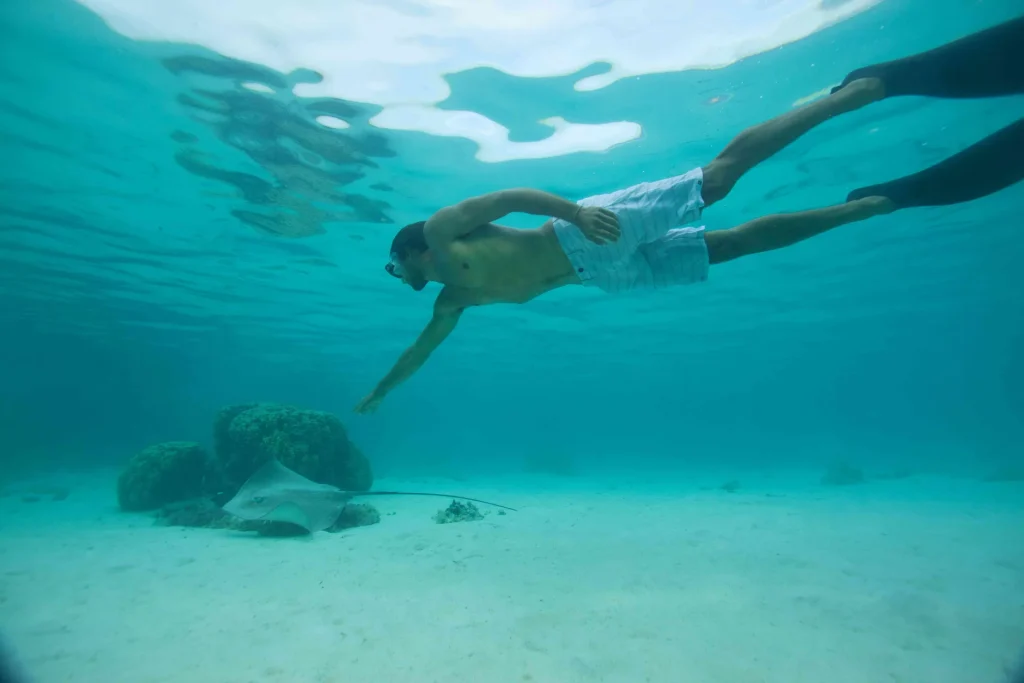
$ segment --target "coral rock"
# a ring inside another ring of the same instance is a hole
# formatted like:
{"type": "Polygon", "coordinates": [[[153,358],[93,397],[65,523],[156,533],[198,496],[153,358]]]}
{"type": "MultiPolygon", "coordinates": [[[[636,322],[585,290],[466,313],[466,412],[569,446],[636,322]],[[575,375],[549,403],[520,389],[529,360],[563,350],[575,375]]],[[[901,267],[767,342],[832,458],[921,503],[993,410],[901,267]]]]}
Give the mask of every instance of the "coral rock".
{"type": "Polygon", "coordinates": [[[483,516],[472,502],[454,501],[444,510],[438,511],[434,516],[435,521],[440,524],[482,520],[483,516]]]}
{"type": "Polygon", "coordinates": [[[364,491],[371,487],[373,479],[369,461],[350,441],[340,420],[329,413],[273,404],[230,406],[219,413],[214,429],[216,457],[226,491],[233,495],[251,474],[270,459],[275,458],[286,467],[311,480],[351,491],[364,491]]]}
{"type": "Polygon", "coordinates": [[[376,524],[380,522],[380,514],[378,510],[369,504],[360,504],[350,503],[344,507],[338,518],[332,526],[326,530],[332,532],[337,532],[351,528],[376,524]]]}
{"type": "Polygon", "coordinates": [[[191,442],[167,442],[148,447],[134,456],[119,476],[117,490],[119,504],[122,509],[128,511],[139,511],[152,510],[168,504],[196,497],[201,494],[209,469],[209,460],[205,451],[199,444],[191,442]]]}

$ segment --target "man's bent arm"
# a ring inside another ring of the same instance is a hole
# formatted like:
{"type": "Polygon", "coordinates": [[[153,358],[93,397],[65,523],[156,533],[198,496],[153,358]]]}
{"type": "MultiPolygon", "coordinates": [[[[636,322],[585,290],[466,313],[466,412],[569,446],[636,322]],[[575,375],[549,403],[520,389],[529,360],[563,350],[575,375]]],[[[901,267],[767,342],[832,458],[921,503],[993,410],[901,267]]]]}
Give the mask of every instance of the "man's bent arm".
{"type": "Polygon", "coordinates": [[[546,216],[573,221],[579,207],[576,203],[540,190],[522,188],[499,191],[474,197],[438,211],[425,222],[424,233],[427,242],[433,246],[441,246],[470,232],[477,227],[497,220],[510,213],[523,213],[546,216]]]}
{"type": "Polygon", "coordinates": [[[419,369],[431,354],[447,337],[454,330],[463,310],[435,304],[434,312],[432,318],[415,342],[402,354],[392,369],[378,384],[373,393],[379,397],[383,397],[399,384],[407,379],[419,369]]]}

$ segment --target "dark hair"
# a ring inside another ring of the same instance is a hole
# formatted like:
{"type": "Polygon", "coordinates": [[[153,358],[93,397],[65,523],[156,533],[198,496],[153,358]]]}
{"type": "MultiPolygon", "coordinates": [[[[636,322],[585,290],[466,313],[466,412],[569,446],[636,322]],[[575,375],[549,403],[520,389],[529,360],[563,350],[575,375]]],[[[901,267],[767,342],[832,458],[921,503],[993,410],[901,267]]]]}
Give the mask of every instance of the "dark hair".
{"type": "Polygon", "coordinates": [[[427,251],[428,246],[425,239],[424,231],[425,221],[421,221],[404,226],[398,233],[393,240],[391,247],[390,252],[399,256],[403,257],[413,252],[421,253],[427,251]]]}

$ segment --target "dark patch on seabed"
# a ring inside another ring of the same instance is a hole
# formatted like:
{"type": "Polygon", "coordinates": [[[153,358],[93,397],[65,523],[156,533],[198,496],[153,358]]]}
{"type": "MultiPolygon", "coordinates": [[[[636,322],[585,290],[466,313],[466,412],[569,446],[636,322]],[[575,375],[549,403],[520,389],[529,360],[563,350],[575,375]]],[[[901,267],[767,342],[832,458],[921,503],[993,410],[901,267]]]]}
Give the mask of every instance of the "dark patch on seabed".
{"type": "Polygon", "coordinates": [[[4,639],[0,638],[0,683],[28,683],[28,680],[25,676],[19,664],[10,650],[4,639]]]}
{"type": "MultiPolygon", "coordinates": [[[[369,171],[380,168],[374,159],[397,156],[383,134],[369,129],[368,119],[380,109],[337,99],[295,97],[290,88],[299,83],[319,82],[322,76],[309,70],[299,70],[286,75],[260,65],[220,56],[181,55],[162,59],[163,66],[189,84],[188,90],[179,94],[176,101],[192,113],[192,119],[208,127],[220,141],[243,153],[267,172],[265,177],[227,168],[202,146],[199,134],[177,129],[169,135],[179,147],[174,160],[189,173],[233,186],[250,206],[232,210],[231,215],[262,232],[289,237],[303,237],[325,232],[325,224],[333,222],[391,224],[390,203],[359,191],[343,189],[361,182],[369,171]],[[329,116],[347,122],[349,129],[329,128],[315,121],[318,116],[329,116]],[[221,81],[223,87],[210,88],[211,81],[221,81]]],[[[385,192],[391,187],[376,181],[368,186],[368,191],[385,192]]]]}
{"type": "Polygon", "coordinates": [[[1015,665],[1008,672],[1007,683],[1024,683],[1024,649],[1022,649],[1015,665]]]}

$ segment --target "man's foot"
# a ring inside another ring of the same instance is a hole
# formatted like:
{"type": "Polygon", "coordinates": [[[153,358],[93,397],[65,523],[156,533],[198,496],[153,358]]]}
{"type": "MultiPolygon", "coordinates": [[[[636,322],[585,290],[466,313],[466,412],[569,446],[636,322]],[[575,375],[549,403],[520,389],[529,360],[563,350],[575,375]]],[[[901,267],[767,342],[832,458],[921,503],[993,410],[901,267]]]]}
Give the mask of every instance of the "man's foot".
{"type": "Polygon", "coordinates": [[[892,200],[883,196],[870,196],[847,202],[847,204],[855,213],[859,217],[856,219],[861,220],[875,216],[887,214],[894,211],[898,208],[892,200]]]}
{"type": "Polygon", "coordinates": [[[880,78],[872,77],[855,79],[841,89],[833,92],[830,97],[841,112],[847,112],[855,110],[885,98],[885,88],[884,83],[880,78]]]}

